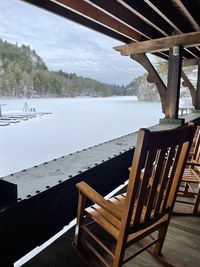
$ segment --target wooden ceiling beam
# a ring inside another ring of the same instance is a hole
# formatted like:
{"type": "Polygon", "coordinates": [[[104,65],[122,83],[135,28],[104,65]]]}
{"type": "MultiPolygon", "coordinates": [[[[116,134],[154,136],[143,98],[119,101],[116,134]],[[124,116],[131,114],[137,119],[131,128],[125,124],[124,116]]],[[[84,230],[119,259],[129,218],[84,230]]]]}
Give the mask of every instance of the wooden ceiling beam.
{"type": "MultiPolygon", "coordinates": [[[[180,34],[185,33],[192,32],[195,30],[194,29],[190,23],[186,19],[185,20],[183,15],[174,4],[172,1],[149,0],[144,0],[144,2],[150,6],[153,10],[159,14],[161,19],[162,18],[166,20],[165,21],[171,25],[173,30],[176,34],[180,34]]],[[[182,55],[187,57],[185,58],[196,57],[200,57],[200,53],[199,49],[194,47],[194,48],[185,49],[186,51],[186,56],[184,51],[182,55]]],[[[192,6],[194,3],[195,0],[193,0],[192,6]]],[[[188,0],[184,1],[188,3],[188,0]]],[[[184,0],[182,0],[183,3],[184,0]]]]}
{"type": "Polygon", "coordinates": [[[64,8],[69,9],[76,13],[80,14],[88,19],[98,23],[102,25],[107,28],[111,29],[116,32],[121,34],[135,41],[140,41],[141,39],[141,35],[137,32],[132,29],[128,26],[124,24],[112,17],[98,9],[97,9],[88,3],[82,0],[56,0],[55,2],[58,4],[63,6],[64,8]]]}
{"type": "Polygon", "coordinates": [[[181,0],[172,0],[172,1],[177,7],[183,15],[184,17],[185,15],[186,21],[187,19],[192,26],[194,30],[199,31],[200,29],[200,27],[197,22],[193,17],[189,11],[181,0]]]}
{"type": "Polygon", "coordinates": [[[198,0],[192,0],[192,2],[187,0],[181,0],[184,5],[188,10],[192,16],[198,24],[199,26],[200,24],[200,18],[199,14],[200,6],[200,1],[198,0]]]}
{"type": "Polygon", "coordinates": [[[143,1],[122,0],[116,0],[120,3],[134,14],[141,18],[143,20],[152,27],[159,31],[163,36],[167,36],[171,35],[172,29],[171,25],[168,24],[162,17],[158,15],[158,13],[153,10],[148,4],[143,1]]]}
{"type": "MultiPolygon", "coordinates": [[[[91,29],[104,34],[115,39],[126,43],[142,41],[155,38],[155,36],[162,37],[168,35],[172,27],[170,24],[168,29],[168,22],[158,14],[149,6],[144,1],[157,1],[155,0],[145,0],[140,2],[139,5],[134,6],[135,13],[124,6],[119,2],[133,3],[133,1],[125,0],[111,0],[107,3],[109,1],[95,0],[45,0],[41,1],[37,0],[20,0],[42,8],[60,16],[78,23],[91,29]],[[151,14],[154,18],[149,24],[148,21],[151,14]],[[98,8],[94,6],[95,2],[99,4],[98,8]],[[114,3],[114,7],[110,5],[111,1],[114,3]],[[144,8],[145,12],[141,12],[145,6],[148,12],[144,8]],[[118,10],[113,12],[110,7],[111,6],[113,10],[117,9],[118,10]],[[133,24],[132,17],[134,17],[134,22],[138,22],[133,24]],[[143,22],[143,27],[140,26],[140,22],[143,22]],[[101,8],[100,4],[107,8],[101,8]],[[138,19],[139,12],[141,14],[138,19]]],[[[195,48],[186,48],[182,57],[187,58],[200,57],[200,51],[195,48]]],[[[153,53],[161,58],[168,59],[168,51],[162,51],[163,52],[153,53]]],[[[162,4],[167,4],[163,0],[162,4]]]]}
{"type": "Polygon", "coordinates": [[[184,32],[190,32],[194,30],[190,23],[186,21],[185,20],[182,16],[180,12],[178,12],[171,1],[150,0],[149,0],[144,0],[145,4],[146,3],[156,12],[171,25],[174,30],[177,34],[180,34],[184,32]]]}
{"type": "MultiPolygon", "coordinates": [[[[138,32],[139,30],[137,26],[138,24],[138,22],[133,20],[133,13],[129,11],[129,15],[124,7],[123,11],[125,12],[116,12],[111,14],[112,11],[113,13],[113,10],[117,10],[118,7],[120,11],[121,11],[123,7],[117,3],[116,4],[116,0],[110,0],[109,2],[98,0],[84,0],[87,2],[91,4],[95,7],[98,8],[103,11],[106,12],[115,18],[120,20],[121,22],[126,23],[130,23],[135,28],[137,27],[138,32]]],[[[162,53],[154,53],[154,55],[164,59],[167,60],[168,60],[168,54],[164,52],[160,52],[162,53]]],[[[150,34],[150,32],[144,32],[140,34],[143,34],[142,39],[146,40],[150,39],[149,37],[144,34],[150,34]]],[[[117,1],[120,2],[120,1],[121,0],[117,1]]],[[[140,26],[141,28],[141,23],[140,26]]]]}
{"type": "Polygon", "coordinates": [[[195,32],[178,35],[156,39],[145,41],[138,43],[129,44],[121,46],[114,47],[115,50],[121,52],[122,55],[127,56],[135,54],[145,53],[149,53],[160,52],[165,51],[174,46],[190,47],[194,47],[200,45],[200,30],[199,32],[195,32]]]}
{"type": "Polygon", "coordinates": [[[94,21],[90,20],[85,17],[66,8],[60,5],[59,5],[51,0],[41,0],[43,1],[35,0],[20,0],[22,1],[33,5],[57,15],[86,27],[90,29],[106,35],[115,39],[121,41],[125,43],[129,43],[132,39],[127,37],[126,36],[121,34],[116,31],[114,31],[111,29],[107,28],[100,24],[94,21]]]}
{"type": "MultiPolygon", "coordinates": [[[[153,27],[160,31],[163,35],[163,37],[166,36],[171,36],[174,29],[171,25],[166,22],[159,14],[146,3],[143,1],[139,1],[125,0],[116,0],[119,2],[138,16],[142,18],[153,27]]],[[[183,52],[183,57],[200,57],[200,51],[196,48],[191,48],[189,49],[185,49],[183,52]]],[[[183,33],[182,28],[179,33],[183,33]]]]}
{"type": "Polygon", "coordinates": [[[143,36],[143,40],[162,37],[162,34],[156,29],[152,27],[145,21],[115,0],[103,1],[105,0],[84,0],[95,8],[100,10],[105,13],[124,24],[129,26],[130,27],[135,31],[139,33],[143,36]]]}

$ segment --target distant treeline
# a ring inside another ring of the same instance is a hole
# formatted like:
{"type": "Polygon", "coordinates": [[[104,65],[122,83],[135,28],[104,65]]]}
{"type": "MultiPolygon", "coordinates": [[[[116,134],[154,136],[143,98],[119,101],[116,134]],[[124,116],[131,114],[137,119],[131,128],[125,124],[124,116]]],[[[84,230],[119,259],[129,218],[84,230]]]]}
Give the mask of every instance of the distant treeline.
{"type": "Polygon", "coordinates": [[[106,84],[89,78],[78,76],[74,73],[66,73],[61,70],[59,71],[50,71],[41,57],[33,50],[28,46],[23,45],[19,46],[0,39],[0,96],[11,97],[61,97],[68,96],[70,97],[83,95],[88,96],[101,96],[124,95],[132,95],[133,91],[129,88],[124,86],[106,84]]]}

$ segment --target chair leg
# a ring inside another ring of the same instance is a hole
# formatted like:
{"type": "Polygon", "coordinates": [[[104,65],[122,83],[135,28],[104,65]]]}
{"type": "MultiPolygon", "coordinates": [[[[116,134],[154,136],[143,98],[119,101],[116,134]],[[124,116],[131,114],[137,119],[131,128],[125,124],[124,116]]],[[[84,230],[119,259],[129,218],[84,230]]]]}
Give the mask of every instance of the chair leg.
{"type": "Polygon", "coordinates": [[[187,195],[187,194],[189,190],[189,186],[187,182],[184,182],[184,184],[183,195],[187,195]]]}
{"type": "Polygon", "coordinates": [[[184,190],[184,194],[187,194],[189,189],[189,186],[187,182],[185,184],[184,190]]]}
{"type": "Polygon", "coordinates": [[[158,234],[158,238],[160,239],[156,244],[154,250],[154,254],[161,255],[161,253],[164,242],[166,236],[169,223],[169,221],[167,222],[160,227],[158,234]]]}
{"type": "Polygon", "coordinates": [[[83,222],[84,215],[84,211],[86,199],[85,195],[84,195],[79,191],[78,203],[77,214],[77,222],[75,228],[75,232],[74,243],[78,249],[80,247],[81,231],[82,233],[81,226],[83,222]]]}
{"type": "Polygon", "coordinates": [[[123,263],[123,261],[125,250],[125,244],[124,240],[120,240],[120,237],[119,240],[118,240],[115,252],[115,255],[113,265],[112,267],[121,267],[123,263]]]}
{"type": "Polygon", "coordinates": [[[200,202],[200,186],[199,184],[197,194],[194,206],[193,210],[193,214],[198,214],[198,210],[200,202]]]}

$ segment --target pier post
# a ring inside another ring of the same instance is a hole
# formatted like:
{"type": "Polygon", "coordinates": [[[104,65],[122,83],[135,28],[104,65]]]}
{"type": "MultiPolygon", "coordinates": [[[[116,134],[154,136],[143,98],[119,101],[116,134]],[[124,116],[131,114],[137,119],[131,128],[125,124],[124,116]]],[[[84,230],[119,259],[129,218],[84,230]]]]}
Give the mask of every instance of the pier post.
{"type": "Polygon", "coordinates": [[[0,113],[0,117],[2,117],[2,108],[1,107],[7,105],[5,104],[0,104],[0,113]]]}

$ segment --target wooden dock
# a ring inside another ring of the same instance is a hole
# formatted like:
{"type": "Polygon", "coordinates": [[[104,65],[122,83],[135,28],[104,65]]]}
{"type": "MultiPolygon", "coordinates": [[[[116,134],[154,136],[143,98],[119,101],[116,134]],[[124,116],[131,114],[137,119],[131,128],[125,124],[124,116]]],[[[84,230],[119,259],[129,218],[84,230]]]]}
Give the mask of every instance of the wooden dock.
{"type": "Polygon", "coordinates": [[[51,114],[50,112],[37,112],[35,108],[29,108],[26,102],[25,102],[24,106],[22,110],[23,111],[8,111],[3,113],[1,107],[6,105],[4,104],[0,104],[0,126],[9,126],[9,125],[14,123],[18,123],[22,121],[26,121],[31,119],[51,114]]]}
{"type": "Polygon", "coordinates": [[[52,113],[48,112],[30,112],[28,113],[16,112],[14,113],[10,113],[9,115],[3,116],[0,117],[0,126],[7,126],[14,123],[18,123],[22,121],[26,121],[35,118],[50,114],[52,113]]]}

